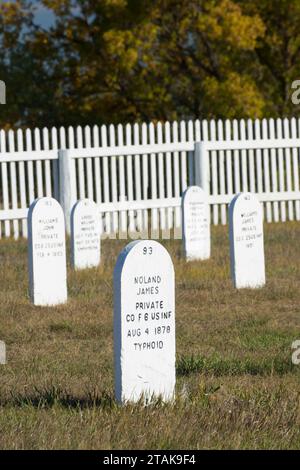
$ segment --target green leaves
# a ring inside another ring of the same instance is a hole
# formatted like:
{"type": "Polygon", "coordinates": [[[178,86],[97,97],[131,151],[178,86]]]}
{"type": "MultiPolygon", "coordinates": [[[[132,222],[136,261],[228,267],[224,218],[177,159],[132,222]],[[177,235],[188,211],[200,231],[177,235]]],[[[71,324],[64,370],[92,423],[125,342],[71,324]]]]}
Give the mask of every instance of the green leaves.
{"type": "Polygon", "coordinates": [[[274,2],[263,0],[156,0],[98,0],[44,0],[40,2],[55,14],[56,22],[48,31],[34,21],[34,4],[28,0],[2,2],[0,6],[0,78],[7,83],[7,106],[0,108],[0,125],[62,125],[128,121],[210,117],[227,118],[253,118],[271,115],[294,114],[296,110],[290,99],[291,82],[300,77],[300,35],[298,26],[300,19],[300,9],[298,0],[274,2]]]}

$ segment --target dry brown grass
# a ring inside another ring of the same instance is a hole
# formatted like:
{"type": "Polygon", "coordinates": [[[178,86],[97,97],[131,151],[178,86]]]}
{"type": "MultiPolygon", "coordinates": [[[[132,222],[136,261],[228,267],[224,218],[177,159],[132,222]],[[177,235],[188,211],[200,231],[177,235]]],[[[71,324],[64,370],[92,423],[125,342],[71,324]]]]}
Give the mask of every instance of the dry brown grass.
{"type": "Polygon", "coordinates": [[[74,273],[69,270],[69,303],[57,308],[34,308],[28,300],[26,241],[0,240],[0,337],[7,345],[8,365],[0,365],[1,379],[0,402],[0,448],[29,449],[53,448],[124,449],[290,448],[300,448],[300,366],[291,365],[291,342],[300,338],[300,223],[267,225],[265,239],[267,271],[267,286],[259,290],[234,290],[230,283],[227,227],[213,228],[212,259],[206,262],[185,263],[180,257],[180,241],[165,242],[174,260],[176,273],[177,359],[177,401],[171,405],[155,404],[146,408],[139,405],[119,407],[113,399],[112,270],[118,253],[127,241],[103,241],[103,262],[100,269],[74,273]]]}

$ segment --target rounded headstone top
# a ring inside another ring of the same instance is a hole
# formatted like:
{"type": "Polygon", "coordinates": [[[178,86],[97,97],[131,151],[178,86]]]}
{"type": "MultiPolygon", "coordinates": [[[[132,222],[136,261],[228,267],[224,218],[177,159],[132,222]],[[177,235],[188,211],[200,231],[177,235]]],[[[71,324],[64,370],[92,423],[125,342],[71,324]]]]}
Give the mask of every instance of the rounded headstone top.
{"type": "Polygon", "coordinates": [[[256,195],[252,193],[248,192],[241,192],[234,196],[229,205],[229,210],[233,211],[232,210],[237,207],[241,204],[248,204],[246,203],[252,204],[256,204],[257,206],[261,206],[261,204],[256,195]]]}
{"type": "Polygon", "coordinates": [[[34,200],[31,204],[29,208],[28,215],[28,217],[31,217],[34,210],[38,208],[39,208],[39,206],[43,207],[44,206],[51,207],[59,212],[63,215],[63,210],[60,204],[55,198],[49,197],[42,197],[34,200]]]}
{"type": "Polygon", "coordinates": [[[82,199],[79,199],[74,205],[72,209],[73,212],[79,206],[96,208],[97,206],[97,205],[93,200],[86,198],[82,199]]]}
{"type": "Polygon", "coordinates": [[[199,186],[195,185],[192,186],[190,186],[183,192],[182,197],[183,202],[187,196],[188,197],[189,197],[193,195],[197,195],[199,197],[200,194],[203,197],[207,197],[207,195],[205,191],[199,186]]]}
{"type": "Polygon", "coordinates": [[[154,240],[135,240],[126,245],[123,249],[118,256],[117,261],[115,265],[114,271],[114,275],[118,274],[122,269],[125,262],[129,260],[133,256],[134,256],[139,249],[151,249],[155,249],[156,255],[159,255],[158,262],[169,261],[172,266],[173,270],[174,270],[172,259],[169,253],[165,247],[158,242],[154,240]]]}

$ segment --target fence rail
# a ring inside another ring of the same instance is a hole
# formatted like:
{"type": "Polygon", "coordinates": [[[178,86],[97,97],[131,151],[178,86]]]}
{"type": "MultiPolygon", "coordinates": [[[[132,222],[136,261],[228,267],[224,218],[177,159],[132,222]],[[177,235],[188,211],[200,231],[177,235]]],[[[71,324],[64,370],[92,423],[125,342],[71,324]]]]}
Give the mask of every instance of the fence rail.
{"type": "Polygon", "coordinates": [[[171,123],[120,125],[34,130],[0,131],[0,236],[27,236],[27,208],[36,197],[49,196],[57,198],[65,205],[78,199],[87,197],[97,201],[103,220],[103,227],[107,233],[127,228],[145,228],[150,220],[155,229],[181,228],[180,196],[189,184],[200,184],[209,192],[213,224],[227,223],[227,205],[236,192],[249,191],[257,193],[264,206],[266,222],[293,220],[300,220],[299,155],[300,141],[300,119],[288,119],[245,121],[184,121],[171,123]]]}

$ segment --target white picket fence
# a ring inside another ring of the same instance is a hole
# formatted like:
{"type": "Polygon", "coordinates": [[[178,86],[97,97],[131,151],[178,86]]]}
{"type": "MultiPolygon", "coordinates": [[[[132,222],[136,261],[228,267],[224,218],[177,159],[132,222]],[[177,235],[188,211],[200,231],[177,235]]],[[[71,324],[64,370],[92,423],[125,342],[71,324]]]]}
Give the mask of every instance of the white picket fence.
{"type": "Polygon", "coordinates": [[[245,121],[196,121],[118,126],[102,126],[52,129],[0,132],[0,236],[27,236],[27,225],[26,218],[29,205],[37,197],[52,196],[61,201],[67,216],[72,205],[77,199],[87,197],[96,201],[103,220],[103,230],[108,233],[144,230],[151,222],[152,232],[168,229],[181,229],[180,196],[189,184],[199,184],[209,192],[212,211],[212,223],[227,223],[227,205],[235,193],[242,191],[256,192],[264,205],[266,222],[300,220],[299,160],[300,136],[300,119],[289,119],[245,121]]]}

